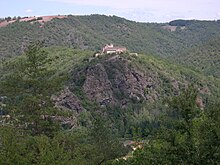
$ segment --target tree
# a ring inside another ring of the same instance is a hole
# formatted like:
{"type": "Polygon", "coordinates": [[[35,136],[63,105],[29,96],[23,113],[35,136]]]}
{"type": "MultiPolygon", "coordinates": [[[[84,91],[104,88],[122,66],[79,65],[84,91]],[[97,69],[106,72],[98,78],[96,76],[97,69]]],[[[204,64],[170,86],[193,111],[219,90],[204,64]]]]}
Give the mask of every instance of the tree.
{"type": "Polygon", "coordinates": [[[94,148],[96,155],[96,157],[94,161],[95,164],[102,164],[110,160],[115,160],[113,159],[119,158],[127,153],[127,149],[120,143],[116,137],[117,136],[112,135],[111,130],[107,127],[107,123],[102,119],[98,116],[97,116],[94,122],[94,126],[91,132],[92,142],[92,144],[96,147],[94,148]]]}
{"type": "Polygon", "coordinates": [[[94,162],[91,160],[95,159],[93,148],[90,144],[86,143],[86,139],[88,138],[88,134],[81,131],[73,132],[60,133],[56,134],[53,138],[48,137],[44,135],[38,136],[31,136],[23,131],[9,126],[0,126],[0,164],[88,164],[88,162],[94,162]]]}
{"type": "Polygon", "coordinates": [[[174,153],[173,153],[180,163],[183,162],[188,164],[192,164],[197,161],[196,154],[195,138],[194,133],[195,129],[194,128],[194,123],[198,116],[199,118],[199,113],[200,111],[196,104],[197,91],[192,87],[190,87],[185,91],[183,91],[181,95],[177,97],[172,98],[168,103],[168,106],[167,117],[169,117],[164,119],[166,120],[163,124],[164,131],[161,136],[161,137],[166,139],[170,144],[171,149],[172,151],[174,147],[174,153]],[[165,134],[165,137],[163,137],[163,133],[165,134]]]}
{"type": "Polygon", "coordinates": [[[13,18],[9,17],[11,16],[7,17],[4,19],[8,22],[13,18]]]}
{"type": "Polygon", "coordinates": [[[24,56],[20,58],[17,62],[10,63],[7,67],[11,67],[10,72],[2,79],[1,86],[1,91],[0,91],[3,96],[7,96],[7,101],[8,112],[12,119],[16,119],[12,121],[19,127],[25,128],[30,131],[33,135],[37,135],[44,134],[52,136],[52,132],[56,130],[57,126],[53,120],[48,117],[44,117],[50,115],[56,112],[51,101],[51,96],[54,92],[60,88],[60,83],[61,79],[57,79],[52,77],[54,71],[47,68],[47,54],[42,48],[42,43],[40,42],[29,46],[24,56]]]}
{"type": "Polygon", "coordinates": [[[214,103],[206,108],[199,122],[198,128],[199,130],[199,137],[198,135],[199,140],[199,144],[198,146],[199,150],[198,150],[200,157],[199,163],[202,164],[219,164],[220,162],[220,103],[214,103]]]}
{"type": "Polygon", "coordinates": [[[199,108],[197,108],[196,103],[197,92],[194,88],[191,87],[180,94],[180,95],[169,100],[164,103],[168,105],[167,106],[165,114],[160,121],[160,127],[157,132],[153,137],[149,139],[149,141],[146,145],[142,151],[142,149],[138,150],[134,153],[134,158],[130,160],[129,164],[143,164],[144,161],[146,165],[147,164],[198,164],[197,145],[197,140],[198,138],[195,125],[196,120],[199,118],[199,108]]]}

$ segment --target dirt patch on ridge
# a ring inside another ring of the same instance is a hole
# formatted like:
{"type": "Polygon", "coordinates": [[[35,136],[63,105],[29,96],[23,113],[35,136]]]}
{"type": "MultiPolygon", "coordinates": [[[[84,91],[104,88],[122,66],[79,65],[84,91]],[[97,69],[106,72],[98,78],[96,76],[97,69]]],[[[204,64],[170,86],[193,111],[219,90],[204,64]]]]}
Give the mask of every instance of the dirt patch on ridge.
{"type": "Polygon", "coordinates": [[[36,16],[32,17],[26,17],[19,19],[7,21],[4,21],[0,23],[0,27],[4,27],[10,24],[15,22],[16,21],[23,22],[27,22],[29,21],[34,22],[38,22],[42,24],[46,23],[46,22],[50,21],[55,18],[61,19],[66,18],[68,17],[66,16],[60,15],[58,16],[44,16],[34,17],[36,16]]]}

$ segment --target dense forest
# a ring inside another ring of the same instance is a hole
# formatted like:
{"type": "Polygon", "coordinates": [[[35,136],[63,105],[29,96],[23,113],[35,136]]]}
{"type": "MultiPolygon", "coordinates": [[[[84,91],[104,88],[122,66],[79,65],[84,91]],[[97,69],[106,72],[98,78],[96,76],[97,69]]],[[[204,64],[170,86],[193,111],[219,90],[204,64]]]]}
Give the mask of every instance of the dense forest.
{"type": "Polygon", "coordinates": [[[205,74],[206,75],[211,75],[215,77],[220,77],[220,48],[219,46],[220,42],[220,38],[215,38],[205,43],[192,48],[189,50],[183,52],[175,57],[173,60],[174,61],[196,70],[197,71],[205,74]]]}
{"type": "MultiPolygon", "coordinates": [[[[105,44],[110,43],[127,47],[132,52],[140,52],[171,59],[175,58],[179,55],[184,56],[184,52],[189,52],[194,53],[199,46],[208,45],[205,47],[212,49],[211,44],[207,44],[207,42],[212,42],[212,40],[217,40],[220,36],[219,29],[220,31],[220,26],[219,21],[201,21],[193,20],[189,21],[185,20],[180,20],[172,21],[169,23],[139,23],[115,16],[96,15],[84,16],[74,16],[70,15],[65,18],[61,19],[56,18],[44,23],[25,21],[19,22],[19,19],[13,23],[0,28],[0,59],[11,57],[22,54],[29,44],[40,40],[45,42],[45,46],[67,46],[71,48],[77,48],[85,50],[97,51],[105,45],[105,44]],[[174,28],[174,31],[169,29],[174,28]]],[[[219,61],[216,57],[213,62],[219,65],[219,61]]],[[[213,72],[207,71],[208,69],[203,71],[209,74],[213,72]]],[[[213,52],[219,54],[216,48],[213,52]]],[[[188,66],[188,63],[181,63],[185,65],[188,66]]],[[[206,63],[208,66],[207,61],[204,66],[206,69],[206,63]]]]}
{"type": "Polygon", "coordinates": [[[219,22],[215,21],[177,20],[166,24],[138,23],[114,16],[93,15],[89,16],[71,16],[61,19],[54,19],[41,25],[37,22],[33,23],[17,21],[4,27],[0,28],[1,43],[0,50],[1,67],[0,74],[0,164],[102,164],[123,165],[132,164],[136,165],[167,164],[211,164],[216,165],[220,163],[220,106],[219,51],[219,22]],[[121,54],[102,54],[96,55],[107,42],[127,47],[128,51],[121,54]],[[169,30],[170,26],[175,27],[175,31],[169,30]]]}
{"type": "MultiPolygon", "coordinates": [[[[184,26],[184,30],[181,25],[173,25],[176,27],[176,31],[170,31],[162,28],[164,26],[169,24],[145,23],[140,23],[128,20],[115,16],[94,15],[88,16],[74,16],[70,15],[66,18],[60,19],[54,19],[41,25],[40,23],[36,22],[32,23],[28,22],[19,22],[19,20],[5,27],[0,28],[1,44],[1,56],[11,55],[19,55],[22,51],[22,49],[32,41],[41,40],[45,40],[48,46],[51,45],[56,45],[60,46],[63,45],[78,48],[93,50],[97,50],[105,44],[108,43],[114,43],[118,45],[126,46],[129,50],[133,51],[153,53],[154,54],[164,56],[170,56],[175,55],[183,50],[199,43],[203,43],[211,39],[219,36],[219,31],[220,27],[218,21],[190,21],[184,26]]],[[[172,21],[170,24],[171,25],[177,21],[172,21]]]]}

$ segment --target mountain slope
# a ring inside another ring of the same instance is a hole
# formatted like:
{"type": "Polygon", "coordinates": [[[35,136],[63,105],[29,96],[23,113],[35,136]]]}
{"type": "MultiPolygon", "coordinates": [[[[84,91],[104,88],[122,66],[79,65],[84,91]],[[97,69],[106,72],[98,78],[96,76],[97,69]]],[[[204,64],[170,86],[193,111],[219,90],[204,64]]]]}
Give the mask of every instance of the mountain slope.
{"type": "MultiPolygon", "coordinates": [[[[208,77],[200,73],[179,65],[177,65],[161,58],[156,57],[149,54],[139,54],[137,56],[127,53],[120,55],[102,55],[98,57],[93,56],[94,52],[90,51],[85,51],[64,47],[49,47],[44,49],[48,54],[48,64],[45,65],[50,69],[56,71],[53,76],[58,76],[68,72],[70,75],[68,82],[76,87],[83,87],[81,91],[90,90],[95,90],[95,87],[103,86],[107,84],[109,90],[110,88],[114,94],[114,90],[122,90],[119,92],[127,92],[126,95],[137,92],[136,96],[141,96],[141,98],[145,100],[155,100],[163,96],[168,96],[177,94],[179,90],[191,84],[197,85],[199,89],[208,87],[213,96],[217,96],[218,92],[219,78],[208,77]],[[157,95],[154,99],[152,95],[150,99],[146,96],[150,91],[157,95]],[[103,81],[104,85],[96,84],[99,78],[103,81]],[[135,90],[129,92],[125,90],[135,90]],[[144,91],[149,89],[149,91],[144,91]]],[[[2,63],[1,77],[5,74],[12,72],[14,68],[13,65],[24,59],[24,55],[8,60],[2,63]]],[[[91,94],[95,92],[87,92],[91,94]]],[[[96,98],[92,96],[91,99],[96,98]]],[[[99,91],[103,93],[103,90],[99,91]]]]}
{"type": "Polygon", "coordinates": [[[220,38],[217,38],[199,46],[198,46],[186,51],[174,58],[174,61],[189,67],[207,75],[216,77],[220,78],[220,46],[219,48],[220,42],[220,38]]]}
{"type": "MultiPolygon", "coordinates": [[[[220,89],[220,80],[212,77],[207,77],[199,73],[183,67],[176,65],[164,60],[148,54],[141,54],[134,56],[129,54],[115,55],[105,55],[97,57],[93,57],[93,52],[88,51],[76,50],[65,47],[51,47],[43,49],[49,53],[45,67],[54,72],[48,79],[61,79],[63,75],[68,74],[68,78],[63,84],[63,90],[57,93],[52,96],[55,105],[61,110],[71,112],[71,116],[75,116],[73,121],[70,122],[71,127],[76,127],[80,125],[90,127],[94,113],[97,113],[104,117],[107,117],[111,124],[114,132],[118,134],[122,137],[125,137],[132,132],[132,127],[138,127],[144,125],[150,128],[154,123],[149,122],[156,118],[161,112],[162,107],[164,107],[163,100],[179,94],[181,90],[192,84],[198,89],[199,93],[197,99],[198,106],[202,108],[208,104],[210,100],[216,101],[219,97],[220,89]]],[[[15,64],[22,63],[25,59],[24,55],[4,61],[4,66],[0,73],[3,80],[4,75],[12,73],[16,70],[15,64]]]]}
{"type": "Polygon", "coordinates": [[[60,19],[56,18],[43,24],[36,22],[21,22],[17,21],[5,27],[0,28],[0,57],[3,58],[21,54],[29,43],[38,40],[44,40],[48,46],[54,45],[55,46],[69,46],[75,48],[88,49],[97,51],[104,45],[108,43],[113,43],[117,45],[122,45],[127,47],[130,51],[152,53],[150,54],[159,55],[164,57],[169,56],[175,56],[184,50],[190,48],[194,45],[205,42],[216,36],[220,36],[220,27],[218,22],[212,21],[192,21],[191,24],[187,24],[184,28],[177,26],[175,31],[170,31],[163,28],[166,24],[146,23],[140,23],[113,16],[96,15],[84,16],[70,16],[60,19]]]}

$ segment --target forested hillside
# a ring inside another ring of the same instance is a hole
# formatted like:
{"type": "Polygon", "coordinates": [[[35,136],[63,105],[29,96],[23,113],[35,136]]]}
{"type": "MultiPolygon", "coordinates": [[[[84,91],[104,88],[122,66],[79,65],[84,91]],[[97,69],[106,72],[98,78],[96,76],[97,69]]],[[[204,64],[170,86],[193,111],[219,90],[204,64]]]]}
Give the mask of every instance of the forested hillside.
{"type": "Polygon", "coordinates": [[[207,110],[210,106],[213,112],[218,115],[216,103],[219,97],[220,89],[220,80],[216,78],[209,78],[199,73],[148,54],[139,54],[138,56],[127,53],[119,55],[115,54],[111,55],[104,54],[95,58],[92,51],[85,51],[64,47],[54,47],[46,48],[39,44],[29,46],[28,50],[21,56],[5,61],[2,65],[0,89],[1,97],[1,132],[0,137],[2,141],[0,152],[0,163],[13,163],[28,164],[34,162],[66,164],[138,164],[137,161],[142,162],[161,164],[165,163],[194,162],[211,161],[215,163],[219,161],[215,155],[219,152],[214,146],[207,149],[207,145],[217,142],[219,137],[215,137],[218,125],[218,120],[211,119],[216,115],[209,114],[207,110]],[[141,148],[132,154],[132,146],[140,144],[141,148]],[[174,150],[183,150],[182,154],[178,154],[174,157],[168,154],[176,154],[174,150]],[[205,140],[212,130],[213,134],[210,141],[205,140]],[[119,158],[131,155],[127,160],[119,158]],[[177,144],[169,143],[174,138],[177,144]],[[202,158],[198,158],[196,154],[203,154],[202,158]],[[126,145],[128,139],[132,145],[126,145]],[[207,127],[204,133],[203,127],[207,127]]]}
{"type": "Polygon", "coordinates": [[[59,19],[54,19],[41,25],[39,22],[21,22],[17,21],[5,27],[0,27],[0,58],[10,57],[21,54],[27,45],[31,42],[39,40],[44,40],[48,46],[59,46],[63,45],[75,48],[94,50],[95,51],[100,49],[104,44],[111,43],[118,45],[126,46],[130,51],[150,53],[155,55],[159,55],[163,57],[170,56],[176,56],[184,50],[196,45],[207,41],[220,35],[220,26],[219,22],[211,21],[191,21],[184,26],[171,23],[172,26],[175,27],[175,31],[172,31],[162,28],[169,24],[145,23],[140,23],[113,16],[96,15],[84,16],[73,16],[69,15],[67,18],[59,19]]]}
{"type": "Polygon", "coordinates": [[[217,38],[205,43],[201,44],[196,47],[194,46],[193,48],[186,51],[182,53],[177,55],[173,60],[175,62],[177,62],[187,66],[198,71],[199,72],[204,73],[207,75],[217,77],[219,78],[220,76],[220,39],[218,38],[217,38]]]}
{"type": "Polygon", "coordinates": [[[220,111],[219,107],[220,89],[220,48],[220,21],[175,20],[168,23],[140,23],[113,16],[96,15],[84,16],[70,16],[35,18],[25,22],[17,20],[4,26],[0,27],[0,164],[96,164],[118,165],[187,164],[191,165],[206,164],[216,165],[220,163],[220,127],[220,111]],[[115,45],[126,47],[128,51],[110,53],[100,52],[103,46],[111,42],[115,45]],[[51,18],[50,20],[43,22],[46,18],[51,18]]]}

